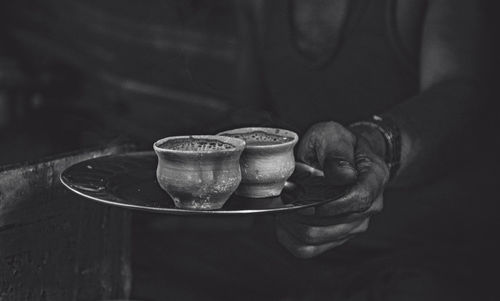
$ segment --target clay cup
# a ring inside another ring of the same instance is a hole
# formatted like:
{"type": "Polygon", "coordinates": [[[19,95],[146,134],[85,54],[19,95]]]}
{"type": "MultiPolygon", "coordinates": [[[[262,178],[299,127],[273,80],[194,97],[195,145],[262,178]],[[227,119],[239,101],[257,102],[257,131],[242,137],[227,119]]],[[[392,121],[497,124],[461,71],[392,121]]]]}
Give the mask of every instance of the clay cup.
{"type": "Polygon", "coordinates": [[[171,196],[177,208],[201,210],[212,210],[221,208],[241,182],[241,174],[239,160],[246,143],[240,139],[229,137],[206,135],[197,136],[177,136],[164,138],[154,143],[153,148],[158,157],[157,178],[159,185],[171,196]]]}
{"type": "Polygon", "coordinates": [[[240,159],[240,163],[242,176],[242,181],[235,194],[245,197],[254,198],[261,198],[272,197],[280,195],[285,185],[286,180],[292,175],[295,167],[295,162],[293,149],[298,141],[298,135],[294,132],[282,129],[257,127],[247,127],[227,131],[217,134],[223,136],[239,138],[246,141],[246,146],[240,159]]]}

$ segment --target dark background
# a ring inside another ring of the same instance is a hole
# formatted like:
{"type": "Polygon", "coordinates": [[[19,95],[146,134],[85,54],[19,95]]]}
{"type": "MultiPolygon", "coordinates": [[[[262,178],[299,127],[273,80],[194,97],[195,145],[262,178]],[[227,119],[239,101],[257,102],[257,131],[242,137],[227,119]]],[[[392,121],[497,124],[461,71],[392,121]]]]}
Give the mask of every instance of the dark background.
{"type": "MultiPolygon", "coordinates": [[[[245,44],[249,37],[244,34],[246,27],[258,26],[246,17],[258,10],[259,1],[203,0],[177,1],[153,1],[146,6],[140,1],[128,1],[126,5],[120,1],[101,1],[53,0],[43,1],[22,0],[2,3],[0,33],[0,136],[2,140],[0,151],[0,164],[14,163],[119,140],[130,140],[147,150],[156,139],[174,134],[205,132],[228,119],[228,113],[238,106],[241,96],[237,93],[247,74],[238,67],[244,59],[245,44]]],[[[493,109],[498,101],[498,16],[499,10],[496,1],[483,1],[485,9],[485,47],[491,62],[485,71],[488,90],[486,94],[493,109]]],[[[485,120],[496,121],[496,111],[485,108],[485,120]]]]}
{"type": "MultiPolygon", "coordinates": [[[[147,7],[143,1],[125,1],[73,0],[19,0],[0,3],[0,166],[36,160],[49,156],[119,142],[131,141],[140,149],[150,150],[154,141],[164,136],[215,131],[219,124],[224,124],[235,109],[241,106],[241,98],[237,91],[245,81],[246,74],[238,67],[245,58],[246,28],[257,25],[247,16],[256,12],[261,1],[203,0],[152,0],[147,7]]],[[[490,63],[486,67],[484,74],[486,104],[475,141],[467,141],[487,150],[487,156],[476,159],[492,186],[485,192],[479,191],[476,198],[471,198],[471,205],[488,198],[490,204],[499,198],[494,187],[499,166],[500,136],[498,132],[499,73],[500,63],[500,6],[497,1],[483,1],[485,12],[484,25],[485,55],[490,63]]],[[[200,219],[184,228],[182,243],[189,244],[194,232],[211,227],[225,233],[229,227],[237,234],[248,227],[252,220],[227,220],[218,224],[212,220],[200,219]]],[[[152,229],[159,231],[150,238],[144,236],[152,230],[138,229],[140,246],[163,236],[162,229],[176,227],[184,221],[176,218],[153,221],[150,215],[137,215],[137,221],[150,220],[152,229]]],[[[151,265],[136,263],[137,280],[144,292],[155,285],[150,282],[162,277],[162,270],[150,271],[151,265]]],[[[499,265],[495,249],[490,249],[477,270],[484,277],[493,270],[488,265],[499,265]]],[[[484,229],[485,245],[490,248],[495,242],[496,228],[484,229]]],[[[496,214],[497,206],[488,208],[488,216],[496,214]]],[[[476,249],[473,254],[480,257],[484,250],[476,249]]],[[[490,280],[493,287],[497,277],[491,274],[490,280]]],[[[494,222],[487,227],[498,227],[494,222]]]]}
{"type": "Polygon", "coordinates": [[[152,1],[147,7],[140,1],[130,1],[124,6],[121,1],[50,1],[18,1],[2,4],[0,32],[0,132],[2,143],[0,164],[29,160],[57,153],[106,143],[118,139],[130,139],[148,150],[156,139],[170,135],[197,132],[216,122],[234,105],[237,74],[236,62],[239,54],[238,8],[233,1],[152,1]]]}

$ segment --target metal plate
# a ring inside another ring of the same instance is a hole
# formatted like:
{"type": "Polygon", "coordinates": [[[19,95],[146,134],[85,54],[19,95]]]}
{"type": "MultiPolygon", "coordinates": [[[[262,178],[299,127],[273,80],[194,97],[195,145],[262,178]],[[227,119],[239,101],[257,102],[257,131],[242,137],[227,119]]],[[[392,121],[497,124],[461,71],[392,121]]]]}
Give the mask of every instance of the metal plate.
{"type": "Polygon", "coordinates": [[[323,177],[315,175],[313,170],[306,165],[297,163],[296,170],[287,183],[281,195],[277,197],[259,199],[245,198],[233,195],[221,209],[208,211],[176,208],[173,201],[166,192],[161,189],[156,179],[157,156],[152,152],[139,152],[119,155],[106,156],[81,162],[70,167],[61,174],[61,181],[70,190],[86,198],[110,205],[131,209],[148,211],[167,214],[188,215],[240,215],[287,212],[317,205],[340,198],[346,191],[346,187],[333,187],[323,182],[323,177]]]}

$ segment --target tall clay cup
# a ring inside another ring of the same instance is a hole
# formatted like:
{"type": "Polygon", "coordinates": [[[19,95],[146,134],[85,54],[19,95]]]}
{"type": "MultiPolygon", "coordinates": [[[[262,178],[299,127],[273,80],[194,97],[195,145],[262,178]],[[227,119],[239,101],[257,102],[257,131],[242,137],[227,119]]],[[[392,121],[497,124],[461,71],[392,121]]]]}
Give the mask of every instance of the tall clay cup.
{"type": "Polygon", "coordinates": [[[286,180],[292,175],[295,167],[295,162],[293,149],[298,141],[298,135],[294,132],[282,129],[255,127],[241,128],[227,131],[217,134],[223,136],[239,138],[245,140],[246,146],[240,160],[242,176],[242,181],[236,192],[237,195],[253,198],[260,198],[271,197],[280,195],[285,185],[286,180]]]}
{"type": "Polygon", "coordinates": [[[238,186],[241,180],[241,174],[239,160],[245,145],[243,140],[235,138],[218,136],[201,135],[199,136],[180,136],[164,138],[156,142],[153,147],[158,157],[157,178],[159,185],[171,196],[177,208],[204,210],[212,210],[221,208],[238,186]]]}

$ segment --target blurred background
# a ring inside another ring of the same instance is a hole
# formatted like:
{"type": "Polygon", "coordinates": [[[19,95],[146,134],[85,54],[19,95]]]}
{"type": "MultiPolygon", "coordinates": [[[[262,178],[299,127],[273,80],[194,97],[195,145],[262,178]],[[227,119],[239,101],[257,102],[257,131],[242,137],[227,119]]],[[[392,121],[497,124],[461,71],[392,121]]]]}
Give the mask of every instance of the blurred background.
{"type": "MultiPolygon", "coordinates": [[[[259,19],[264,13],[264,0],[221,0],[217,1],[203,0],[169,1],[161,0],[142,1],[52,0],[18,0],[1,2],[0,13],[0,134],[1,139],[0,164],[12,163],[119,140],[131,140],[142,148],[149,148],[156,139],[174,134],[209,132],[227,121],[228,116],[245,101],[245,107],[252,107],[251,101],[260,101],[244,91],[252,91],[252,68],[248,50],[253,38],[251,32],[260,26],[259,19]]],[[[496,53],[498,4],[484,1],[491,15],[484,21],[489,31],[491,53],[496,53]]],[[[497,64],[492,64],[491,81],[496,83],[495,73],[497,64]]],[[[498,99],[493,90],[488,92],[492,98],[498,99]]]]}
{"type": "Polygon", "coordinates": [[[259,7],[261,1],[252,2],[225,0],[218,1],[200,0],[178,1],[128,1],[62,0],[34,1],[2,1],[0,9],[0,128],[0,164],[29,160],[53,154],[102,144],[117,140],[130,140],[148,150],[156,139],[174,134],[207,132],[207,126],[215,127],[235,107],[238,100],[236,93],[239,82],[238,61],[242,59],[242,49],[249,38],[243,31],[250,25],[241,23],[251,11],[259,7]]]}

